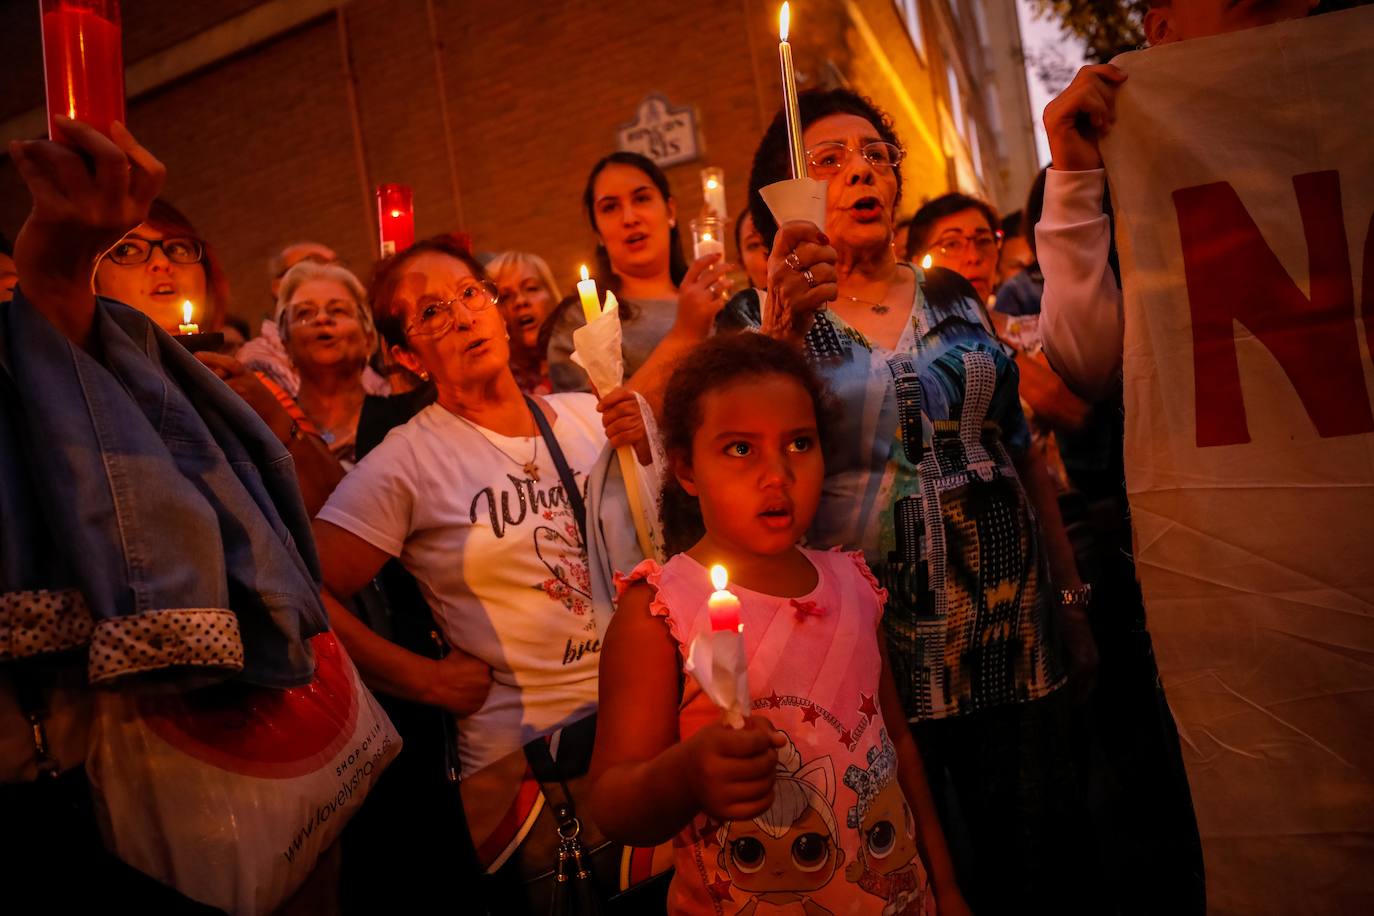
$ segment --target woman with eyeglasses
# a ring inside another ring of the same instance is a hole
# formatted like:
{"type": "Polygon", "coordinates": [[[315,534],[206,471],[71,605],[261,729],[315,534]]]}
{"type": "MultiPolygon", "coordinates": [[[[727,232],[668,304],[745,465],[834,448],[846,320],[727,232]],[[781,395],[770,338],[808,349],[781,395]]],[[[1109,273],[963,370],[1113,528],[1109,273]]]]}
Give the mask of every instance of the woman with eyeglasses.
{"type": "Polygon", "coordinates": [[[95,273],[95,289],[98,294],[124,303],[138,309],[169,333],[175,334],[184,320],[183,307],[188,300],[192,306],[192,319],[204,331],[218,331],[228,308],[228,284],[211,247],[196,231],[186,216],[168,202],[158,199],[153,202],[146,220],[130,232],[101,258],[95,273]]]}
{"type": "Polygon", "coordinates": [[[924,204],[913,217],[908,236],[907,259],[919,263],[928,254],[932,265],[955,271],[969,281],[984,304],[990,304],[993,295],[1003,234],[995,211],[989,204],[977,198],[955,192],[940,196],[924,204]]]}
{"type": "Polygon", "coordinates": [[[456,717],[458,766],[466,788],[497,778],[493,804],[508,784],[500,780],[500,763],[532,740],[588,717],[597,707],[599,645],[583,524],[630,526],[630,519],[583,519],[581,501],[592,469],[606,444],[634,444],[648,460],[644,429],[634,397],[622,388],[601,399],[579,392],[530,397],[521,391],[510,366],[511,340],[495,289],[480,263],[448,236],[418,242],[378,266],[370,290],[376,327],[397,361],[434,385],[437,399],[367,453],[319,511],[314,527],[331,621],[369,684],[383,693],[438,708],[456,717]],[[372,631],[339,604],[368,584],[393,557],[417,580],[448,654],[439,660],[408,650],[372,631]]]}
{"type": "MultiPolygon", "coordinates": [[[[625,378],[629,380],[648,364],[649,370],[631,384],[653,402],[657,400],[679,356],[706,337],[730,293],[729,273],[735,268],[720,253],[703,257],[689,266],[683,257],[676,205],[665,174],[650,159],[632,152],[615,152],[601,159],[591,170],[583,194],[583,208],[597,239],[595,276],[601,289],[614,291],[621,305],[622,345],[625,378]]],[[[586,321],[576,299],[568,299],[556,311],[548,351],[549,369],[555,391],[591,390],[586,373],[571,361],[572,333],[586,321]]]]}
{"type": "MultiPolygon", "coordinates": [[[[893,250],[894,217],[902,189],[902,150],[888,117],[868,100],[847,90],[803,92],[799,101],[809,175],[828,182],[825,226],[795,221],[778,226],[758,191],[789,176],[788,140],[782,114],[774,119],[756,153],[750,181],[751,212],[770,251],[760,330],[804,349],[839,403],[838,424],[825,448],[826,478],[821,505],[807,540],[814,547],[859,548],[890,594],[884,619],[889,655],[921,755],[899,765],[925,768],[948,836],[968,835],[973,859],[959,868],[959,883],[977,913],[1075,908],[1083,873],[1074,867],[1085,831],[1067,750],[1065,635],[1074,647],[1075,674],[1087,677],[1095,658],[1082,607],[1085,598],[1046,470],[1031,449],[1017,394],[1017,366],[995,338],[977,293],[958,273],[899,262],[893,250]],[[963,823],[952,823],[948,796],[956,796],[963,823]]],[[[954,888],[954,874],[936,874],[935,887],[954,888]]]]}

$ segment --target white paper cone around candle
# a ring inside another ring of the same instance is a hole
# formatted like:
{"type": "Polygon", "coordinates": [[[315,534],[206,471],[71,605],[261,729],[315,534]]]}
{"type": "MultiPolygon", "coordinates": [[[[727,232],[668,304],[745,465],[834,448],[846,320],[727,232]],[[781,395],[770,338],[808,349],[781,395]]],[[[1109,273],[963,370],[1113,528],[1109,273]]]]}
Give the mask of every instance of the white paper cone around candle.
{"type": "Polygon", "coordinates": [[[684,670],[698,681],[702,690],[723,712],[725,722],[733,728],[742,728],[751,703],[747,684],[747,661],[742,633],[735,631],[707,631],[696,636],[690,645],[684,670]]]}
{"type": "Polygon", "coordinates": [[[799,220],[814,223],[819,229],[824,230],[826,219],[826,190],[828,182],[805,177],[776,182],[762,188],[760,193],[779,225],[789,221],[799,220]]]}
{"type": "MultiPolygon", "coordinates": [[[[624,377],[621,329],[618,304],[614,294],[607,290],[605,308],[601,307],[594,280],[589,279],[585,265],[581,271],[583,279],[576,285],[588,323],[574,330],[572,362],[583,367],[597,392],[608,393],[621,385],[624,377]]],[[[621,446],[616,452],[633,518],[637,542],[644,557],[656,557],[640,490],[637,459],[631,446],[621,446]]]]}
{"type": "Polygon", "coordinates": [[[619,318],[618,302],[609,290],[606,295],[606,306],[586,324],[573,330],[574,351],[571,356],[572,361],[586,371],[594,387],[598,392],[607,393],[620,386],[623,380],[624,368],[622,350],[622,329],[619,318]]]}

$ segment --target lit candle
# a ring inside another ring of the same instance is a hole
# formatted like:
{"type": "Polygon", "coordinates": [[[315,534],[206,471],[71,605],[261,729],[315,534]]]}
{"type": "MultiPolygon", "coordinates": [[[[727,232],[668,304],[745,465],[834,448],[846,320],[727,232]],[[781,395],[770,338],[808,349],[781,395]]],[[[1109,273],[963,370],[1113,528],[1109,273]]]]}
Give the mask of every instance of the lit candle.
{"type": "Polygon", "coordinates": [[[415,237],[413,192],[410,187],[398,184],[377,185],[376,192],[381,257],[388,257],[406,249],[414,243],[415,237]]]}
{"type": "Polygon", "coordinates": [[[743,632],[739,613],[740,605],[739,599],[727,589],[728,580],[726,568],[717,564],[710,567],[710,576],[715,590],[708,599],[708,610],[712,632],[743,632]]]}
{"type": "Polygon", "coordinates": [[[53,116],[59,114],[86,122],[108,137],[113,121],[125,122],[125,93],[120,6],[119,0],[42,0],[40,7],[46,93],[50,139],[61,140],[53,116]]]}
{"type": "Polygon", "coordinates": [[[576,284],[578,293],[587,323],[591,323],[602,313],[602,309],[595,280],[591,279],[586,265],[582,265],[580,269],[581,281],[576,284]]]}
{"type": "Polygon", "coordinates": [[[791,176],[795,179],[807,177],[805,149],[803,143],[793,61],[789,42],[790,12],[788,2],[783,2],[779,19],[779,51],[781,64],[785,114],[789,145],[791,176]]]}
{"type": "Polygon", "coordinates": [[[921,266],[923,270],[928,270],[932,267],[933,259],[930,254],[926,254],[921,261],[921,266]]]}
{"type": "Polygon", "coordinates": [[[704,204],[709,216],[713,216],[722,221],[727,217],[727,206],[723,182],[723,169],[712,167],[701,170],[704,204]]]}
{"type": "Polygon", "coordinates": [[[182,309],[183,313],[183,322],[179,326],[179,333],[183,335],[194,334],[199,334],[199,329],[198,324],[192,322],[193,304],[189,299],[184,301],[182,309]]]}

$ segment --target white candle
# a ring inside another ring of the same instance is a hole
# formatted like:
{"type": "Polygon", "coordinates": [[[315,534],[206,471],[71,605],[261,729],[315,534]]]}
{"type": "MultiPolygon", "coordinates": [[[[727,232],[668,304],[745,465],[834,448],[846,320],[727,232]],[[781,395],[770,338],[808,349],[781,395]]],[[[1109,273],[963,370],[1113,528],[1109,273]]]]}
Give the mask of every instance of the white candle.
{"type": "Polygon", "coordinates": [[[711,167],[701,171],[704,203],[709,214],[723,221],[727,218],[727,205],[723,182],[723,169],[711,167]]]}
{"type": "Polygon", "coordinates": [[[179,326],[179,333],[183,335],[195,334],[199,333],[198,324],[192,322],[193,306],[191,300],[185,300],[182,307],[183,315],[183,321],[179,326]]]}
{"type": "Polygon", "coordinates": [[[602,310],[595,281],[589,277],[587,266],[582,265],[580,269],[581,281],[576,284],[578,293],[587,323],[591,323],[601,314],[602,310]]]}
{"type": "Polygon", "coordinates": [[[801,127],[793,61],[789,42],[790,16],[789,4],[784,2],[780,11],[779,24],[780,43],[779,48],[781,67],[785,117],[789,143],[789,154],[792,179],[807,177],[806,159],[801,127]]]}

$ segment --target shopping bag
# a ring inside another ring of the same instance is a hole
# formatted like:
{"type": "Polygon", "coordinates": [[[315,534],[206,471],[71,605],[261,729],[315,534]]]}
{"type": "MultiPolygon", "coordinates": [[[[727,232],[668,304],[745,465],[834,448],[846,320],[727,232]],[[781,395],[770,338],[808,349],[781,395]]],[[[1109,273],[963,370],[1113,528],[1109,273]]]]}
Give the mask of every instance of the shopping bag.
{"type": "Polygon", "coordinates": [[[99,692],[87,765],[107,847],[123,861],[200,902],[237,914],[270,913],[300,886],[400,748],[400,738],[332,633],[311,638],[318,667],[308,686],[281,690],[225,684],[181,694],[143,695],[113,691],[99,692]]]}

